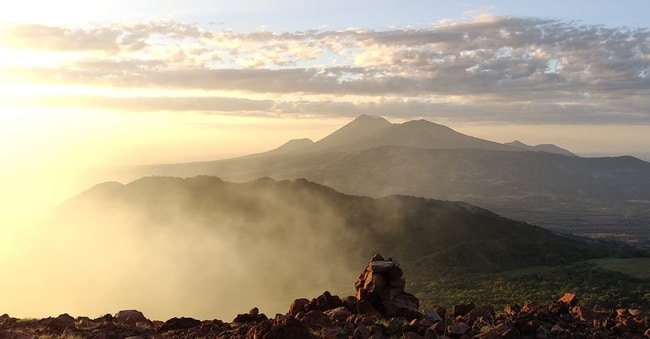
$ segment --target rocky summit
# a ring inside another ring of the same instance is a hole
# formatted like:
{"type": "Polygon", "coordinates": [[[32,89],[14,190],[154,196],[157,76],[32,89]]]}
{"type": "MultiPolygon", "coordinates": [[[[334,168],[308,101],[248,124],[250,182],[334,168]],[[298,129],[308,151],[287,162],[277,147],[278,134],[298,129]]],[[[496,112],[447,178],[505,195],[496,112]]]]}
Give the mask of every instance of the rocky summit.
{"type": "Polygon", "coordinates": [[[443,306],[430,305],[420,308],[419,299],[404,291],[406,282],[398,262],[391,258],[385,259],[379,254],[372,258],[355,282],[356,295],[342,298],[327,291],[314,299],[300,298],[290,303],[288,312],[269,318],[256,307],[246,313],[238,314],[230,323],[219,320],[200,320],[183,317],[161,321],[148,319],[142,312],[135,310],[124,310],[93,319],[81,316],[75,318],[67,314],[41,319],[17,319],[6,314],[0,315],[0,338],[94,338],[98,339],[121,338],[317,338],[337,339],[342,338],[366,339],[371,338],[645,338],[650,338],[650,320],[640,308],[608,310],[597,307],[589,308],[580,306],[578,298],[574,293],[566,293],[549,305],[543,306],[533,301],[522,305],[510,305],[498,312],[491,306],[477,306],[471,303],[454,305],[450,312],[443,306]]]}

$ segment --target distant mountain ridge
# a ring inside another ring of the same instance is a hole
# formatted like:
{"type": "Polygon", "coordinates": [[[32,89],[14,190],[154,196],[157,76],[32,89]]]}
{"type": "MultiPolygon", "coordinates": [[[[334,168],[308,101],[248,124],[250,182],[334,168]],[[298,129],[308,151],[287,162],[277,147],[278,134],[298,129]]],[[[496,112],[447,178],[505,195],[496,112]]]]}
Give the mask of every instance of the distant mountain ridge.
{"type": "MultiPolygon", "coordinates": [[[[233,159],[142,167],[137,170],[137,177],[144,175],[166,175],[188,177],[199,175],[215,175],[231,181],[249,181],[263,176],[280,180],[303,178],[329,186],[345,193],[377,197],[393,194],[403,194],[439,199],[464,201],[490,209],[507,216],[558,229],[566,226],[588,228],[595,225],[591,216],[606,223],[601,227],[620,233],[620,226],[631,226],[636,229],[650,223],[650,213],[647,208],[650,198],[650,163],[629,156],[584,158],[552,144],[530,146],[518,141],[502,144],[458,133],[450,128],[424,120],[393,124],[380,117],[362,115],[321,140],[314,142],[308,139],[293,140],[274,150],[233,159]]],[[[650,231],[647,240],[650,245],[650,231]]]]}
{"type": "Polygon", "coordinates": [[[248,248],[263,238],[267,243],[264,248],[290,246],[282,259],[289,260],[291,251],[301,251],[299,244],[316,242],[321,246],[334,246],[358,260],[379,250],[388,252],[402,259],[439,270],[464,270],[481,272],[507,270],[530,266],[561,264],[606,255],[607,249],[581,239],[571,239],[557,235],[542,228],[502,217],[494,213],[463,202],[442,201],[416,197],[395,195],[377,198],[343,194],[329,187],[302,179],[291,181],[277,181],[267,178],[241,183],[227,182],[217,177],[199,176],[191,178],[161,177],[145,177],[125,185],[110,182],[97,185],[68,202],[65,207],[74,214],[88,213],[106,218],[100,225],[112,225],[113,215],[92,212],[96,210],[135,211],[143,222],[141,231],[156,232],[186,224],[186,218],[179,218],[177,214],[189,215],[198,228],[221,235],[241,232],[246,237],[236,237],[242,248],[248,248]],[[479,240],[486,252],[471,248],[479,240]],[[537,254],[550,248],[555,249],[543,257],[537,254]],[[500,251],[487,250],[493,246],[500,251]]]}
{"type": "Polygon", "coordinates": [[[458,149],[465,148],[506,151],[539,151],[569,155],[575,154],[554,145],[547,145],[529,146],[519,142],[515,143],[503,144],[466,135],[458,132],[448,127],[425,120],[415,120],[397,124],[391,123],[382,117],[369,115],[361,115],[349,123],[327,136],[316,142],[306,139],[291,140],[277,149],[264,153],[266,155],[277,153],[286,154],[290,152],[302,153],[307,152],[318,152],[325,153],[329,152],[358,151],[381,146],[399,146],[429,149],[458,149]]]}
{"type": "Polygon", "coordinates": [[[561,154],[569,156],[577,156],[577,155],[567,150],[552,144],[541,144],[533,146],[528,145],[521,142],[518,140],[517,140],[504,144],[506,145],[513,146],[519,148],[523,150],[544,152],[561,154]]]}

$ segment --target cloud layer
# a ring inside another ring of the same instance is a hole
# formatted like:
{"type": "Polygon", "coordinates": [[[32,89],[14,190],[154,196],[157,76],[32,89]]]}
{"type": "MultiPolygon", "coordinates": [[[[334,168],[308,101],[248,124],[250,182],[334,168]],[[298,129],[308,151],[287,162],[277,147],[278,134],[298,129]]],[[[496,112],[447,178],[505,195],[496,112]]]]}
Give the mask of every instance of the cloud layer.
{"type": "Polygon", "coordinates": [[[126,110],[159,110],[280,115],[284,114],[354,116],[364,113],[406,118],[422,116],[463,121],[493,121],[534,123],[629,124],[648,124],[650,117],[650,30],[579,25],[553,20],[483,16],[467,23],[441,23],[427,28],[380,31],[350,29],[341,31],[314,30],[279,33],[264,31],[245,33],[212,30],[171,20],[108,24],[86,28],[55,27],[30,24],[2,24],[0,46],[10,52],[33,50],[58,62],[54,65],[35,64],[0,67],[0,83],[36,83],[61,86],[70,85],[117,89],[123,94],[73,94],[39,99],[1,98],[14,103],[25,100],[46,105],[102,106],[126,110]],[[138,90],[147,88],[155,93],[143,96],[138,90]],[[154,94],[164,89],[166,94],[154,94]]]}

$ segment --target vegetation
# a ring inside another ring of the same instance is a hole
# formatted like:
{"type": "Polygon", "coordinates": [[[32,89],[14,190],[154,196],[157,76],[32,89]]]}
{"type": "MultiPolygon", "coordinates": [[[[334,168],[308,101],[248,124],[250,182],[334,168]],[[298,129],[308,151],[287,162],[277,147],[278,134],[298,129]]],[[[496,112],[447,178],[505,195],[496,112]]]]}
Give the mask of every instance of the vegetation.
{"type": "MultiPolygon", "coordinates": [[[[583,306],[593,306],[597,305],[608,308],[628,307],[634,305],[644,308],[650,307],[650,280],[641,279],[619,272],[602,268],[591,261],[553,267],[534,267],[522,270],[500,273],[462,273],[439,276],[416,274],[410,285],[423,305],[435,305],[451,306],[462,303],[488,304],[500,308],[510,304],[522,305],[529,301],[536,301],[542,304],[548,304],[557,299],[565,292],[575,293],[583,306]]],[[[650,271],[650,267],[646,267],[646,273],[650,271]]],[[[617,259],[609,258],[604,260],[608,261],[617,259]]]]}

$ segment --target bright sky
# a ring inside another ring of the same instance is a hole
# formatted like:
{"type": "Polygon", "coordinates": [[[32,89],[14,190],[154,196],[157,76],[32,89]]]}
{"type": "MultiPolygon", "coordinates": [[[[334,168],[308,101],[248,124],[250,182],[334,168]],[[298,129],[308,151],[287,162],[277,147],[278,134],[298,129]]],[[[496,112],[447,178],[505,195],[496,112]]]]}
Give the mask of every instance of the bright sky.
{"type": "Polygon", "coordinates": [[[208,160],[269,150],[293,138],[319,139],[361,114],[381,115],[394,122],[423,118],[448,125],[462,132],[500,142],[518,139],[528,144],[553,143],[582,155],[631,154],[650,159],[650,42],[648,1],[571,1],[518,2],[506,1],[285,1],[216,1],[198,0],[170,1],[24,1],[15,2],[0,10],[0,156],[3,162],[0,174],[20,191],[15,175],[27,176],[30,180],[67,187],[80,178],[73,169],[125,164],[208,160]]]}

